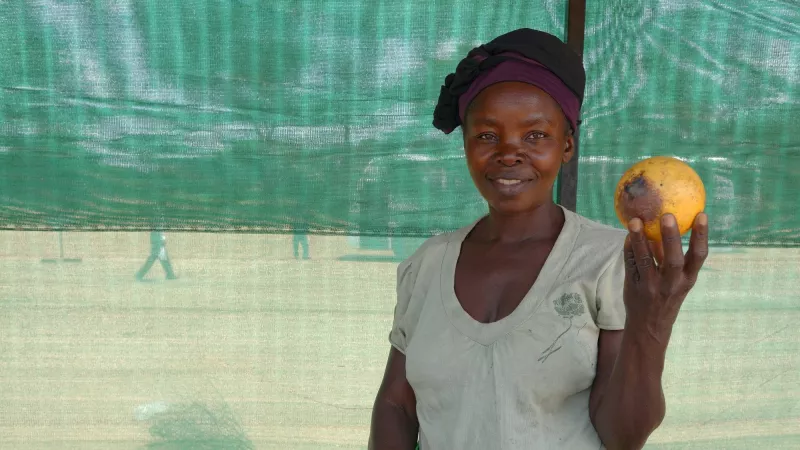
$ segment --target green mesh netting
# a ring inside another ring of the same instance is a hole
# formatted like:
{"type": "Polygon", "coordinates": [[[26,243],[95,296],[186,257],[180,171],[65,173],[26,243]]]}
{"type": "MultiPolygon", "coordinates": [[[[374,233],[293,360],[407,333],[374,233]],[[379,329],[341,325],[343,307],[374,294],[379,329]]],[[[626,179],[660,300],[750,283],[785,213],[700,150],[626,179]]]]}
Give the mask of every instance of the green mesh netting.
{"type": "MultiPolygon", "coordinates": [[[[364,449],[371,407],[389,348],[386,338],[392,319],[396,262],[411,253],[426,236],[464,226],[486,211],[466,172],[459,135],[444,136],[430,125],[434,103],[445,76],[471,47],[517,27],[539,28],[564,37],[566,0],[472,2],[467,0],[73,1],[0,1],[0,227],[0,337],[0,449],[364,449]],[[167,280],[157,257],[150,261],[152,228],[164,229],[174,280],[167,280]],[[139,282],[135,278],[145,263],[154,264],[139,282]]],[[[794,0],[664,0],[649,2],[588,1],[585,54],[588,78],[579,170],[578,213],[616,225],[611,198],[617,179],[635,160],[652,155],[675,155],[692,163],[706,184],[714,247],[700,281],[683,308],[670,347],[665,378],[668,414],[647,449],[800,449],[800,308],[796,297],[800,271],[800,176],[800,5],[794,0]]]]}
{"type": "MultiPolygon", "coordinates": [[[[186,2],[168,1],[116,2],[2,2],[0,40],[6,59],[1,69],[0,226],[6,229],[146,229],[156,225],[172,229],[285,231],[289,228],[339,234],[425,236],[458,227],[485,209],[464,169],[458,136],[443,136],[431,126],[433,106],[443,79],[470,47],[518,26],[535,27],[563,36],[565,9],[564,1],[490,3],[480,7],[464,1],[354,1],[186,2]]],[[[800,244],[800,224],[795,213],[800,175],[800,136],[798,132],[799,5],[791,1],[690,2],[666,0],[647,6],[621,1],[589,2],[585,58],[589,79],[582,131],[578,211],[606,223],[615,223],[611,202],[614,184],[625,169],[641,157],[659,154],[678,156],[692,163],[707,184],[714,243],[787,246],[800,244]]]]}

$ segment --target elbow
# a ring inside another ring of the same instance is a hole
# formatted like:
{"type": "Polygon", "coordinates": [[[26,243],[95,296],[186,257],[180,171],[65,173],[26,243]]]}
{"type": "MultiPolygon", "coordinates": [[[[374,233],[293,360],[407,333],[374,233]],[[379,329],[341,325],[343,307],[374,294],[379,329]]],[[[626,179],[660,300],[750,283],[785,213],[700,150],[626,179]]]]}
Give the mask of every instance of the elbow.
{"type": "Polygon", "coordinates": [[[665,417],[665,408],[657,408],[646,413],[640,414],[634,419],[626,421],[617,421],[611,426],[598,427],[599,424],[593,416],[592,421],[596,428],[599,436],[603,444],[607,450],[641,450],[645,445],[650,436],[661,424],[665,417]]]}
{"type": "Polygon", "coordinates": [[[611,439],[602,441],[605,449],[608,450],[639,450],[643,449],[649,437],[650,433],[632,433],[628,435],[618,435],[611,439]]]}
{"type": "Polygon", "coordinates": [[[412,450],[416,445],[419,426],[415,415],[408,406],[386,399],[376,402],[373,412],[368,440],[368,450],[412,450]]]}

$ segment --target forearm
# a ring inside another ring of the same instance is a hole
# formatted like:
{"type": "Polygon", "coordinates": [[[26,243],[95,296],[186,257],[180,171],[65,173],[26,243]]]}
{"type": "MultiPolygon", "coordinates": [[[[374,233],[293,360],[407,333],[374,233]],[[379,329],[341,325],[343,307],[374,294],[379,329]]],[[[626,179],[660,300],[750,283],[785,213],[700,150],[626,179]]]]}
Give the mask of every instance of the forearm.
{"type": "Polygon", "coordinates": [[[414,450],[417,444],[418,430],[418,423],[415,417],[407,413],[403,407],[385,402],[378,402],[373,409],[369,442],[369,450],[414,450]]]}
{"type": "Polygon", "coordinates": [[[595,411],[592,411],[592,420],[601,440],[609,450],[641,449],[650,435],[662,422],[666,409],[662,381],[669,332],[652,333],[648,331],[626,327],[619,352],[610,379],[595,411]]]}

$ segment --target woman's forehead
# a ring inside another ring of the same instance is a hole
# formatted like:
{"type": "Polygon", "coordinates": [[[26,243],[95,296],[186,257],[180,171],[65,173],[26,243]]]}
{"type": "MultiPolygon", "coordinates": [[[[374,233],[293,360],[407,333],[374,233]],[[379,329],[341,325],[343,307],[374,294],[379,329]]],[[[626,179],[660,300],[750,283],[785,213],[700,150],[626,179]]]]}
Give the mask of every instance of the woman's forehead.
{"type": "Polygon", "coordinates": [[[557,120],[563,114],[557,102],[548,94],[538,87],[526,83],[516,82],[504,82],[489,86],[476,96],[468,108],[470,115],[477,116],[493,115],[502,113],[523,114],[527,116],[534,116],[549,120],[557,120]]]}

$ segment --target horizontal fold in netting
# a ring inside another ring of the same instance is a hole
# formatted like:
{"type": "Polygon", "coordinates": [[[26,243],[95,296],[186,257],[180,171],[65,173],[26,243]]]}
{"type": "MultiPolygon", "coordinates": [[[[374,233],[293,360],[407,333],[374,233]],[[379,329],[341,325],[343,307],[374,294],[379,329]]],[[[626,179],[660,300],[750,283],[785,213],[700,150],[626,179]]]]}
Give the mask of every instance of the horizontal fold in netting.
{"type": "MultiPolygon", "coordinates": [[[[458,134],[443,136],[431,126],[433,106],[444,78],[471,47],[517,27],[539,28],[564,37],[565,1],[548,0],[520,9],[519,2],[501,1],[479,5],[465,1],[275,1],[263,2],[208,2],[200,1],[88,2],[16,1],[0,3],[0,48],[4,48],[0,70],[0,229],[143,230],[157,227],[174,230],[238,230],[422,237],[463,226],[486,210],[467,174],[458,134]]],[[[800,190],[799,78],[800,68],[800,7],[792,1],[661,1],[643,6],[622,1],[588,2],[585,54],[588,79],[582,126],[578,213],[614,225],[612,196],[617,179],[635,160],[654,155],[673,155],[689,161],[706,181],[714,244],[800,246],[800,220],[796,212],[800,190]]]]}

